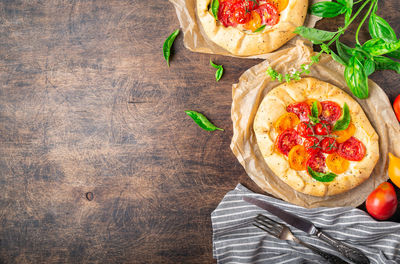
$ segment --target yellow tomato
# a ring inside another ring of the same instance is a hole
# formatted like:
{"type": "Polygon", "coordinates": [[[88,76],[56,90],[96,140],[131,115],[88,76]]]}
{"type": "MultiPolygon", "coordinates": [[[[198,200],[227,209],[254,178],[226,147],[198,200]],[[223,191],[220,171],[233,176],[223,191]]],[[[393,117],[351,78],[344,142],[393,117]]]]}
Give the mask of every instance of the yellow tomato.
{"type": "Polygon", "coordinates": [[[271,3],[274,4],[277,8],[279,12],[281,12],[286,8],[288,4],[288,0],[271,0],[271,3]]]}
{"type": "Polygon", "coordinates": [[[350,123],[347,129],[343,130],[334,131],[332,134],[337,136],[336,140],[338,143],[342,143],[346,141],[355,134],[355,129],[356,129],[354,125],[350,122],[350,123]]]}
{"type": "Polygon", "coordinates": [[[295,145],[290,151],[288,155],[288,159],[290,167],[295,170],[299,171],[304,170],[306,169],[307,153],[305,147],[301,145],[295,145]]]}
{"type": "Polygon", "coordinates": [[[293,129],[300,121],[296,114],[292,113],[285,113],[285,114],[279,117],[275,124],[275,128],[278,134],[282,133],[284,130],[289,129],[293,129]]]}
{"type": "Polygon", "coordinates": [[[315,100],[317,103],[318,113],[321,114],[322,112],[322,106],[320,102],[318,100],[314,99],[308,99],[304,102],[307,103],[309,105],[310,109],[311,109],[314,102],[315,100]]]}
{"type": "Polygon", "coordinates": [[[391,180],[397,187],[400,187],[400,158],[399,158],[395,156],[391,153],[389,153],[389,164],[388,173],[391,180]]]}
{"type": "Polygon", "coordinates": [[[349,161],[345,159],[335,152],[336,153],[329,154],[326,159],[326,164],[329,169],[333,172],[337,174],[343,173],[344,172],[348,169],[349,165],[349,161]]]}
{"type": "Polygon", "coordinates": [[[245,24],[244,23],[244,28],[249,30],[254,31],[260,27],[261,27],[261,21],[262,23],[261,17],[258,12],[254,11],[251,11],[251,17],[249,21],[245,24]]]}

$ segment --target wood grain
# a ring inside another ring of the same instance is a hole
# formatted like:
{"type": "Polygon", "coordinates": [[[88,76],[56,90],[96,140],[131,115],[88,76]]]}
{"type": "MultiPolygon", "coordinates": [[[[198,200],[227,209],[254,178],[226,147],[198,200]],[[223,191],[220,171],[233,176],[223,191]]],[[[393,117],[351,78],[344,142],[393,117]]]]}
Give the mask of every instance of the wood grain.
{"type": "MultiPolygon", "coordinates": [[[[0,1],[0,180],[2,191],[0,195],[0,262],[7,263],[213,263],[210,214],[226,192],[241,182],[255,191],[260,191],[249,179],[229,148],[232,132],[230,115],[231,95],[231,84],[237,81],[243,71],[256,64],[260,60],[247,60],[193,53],[183,47],[181,33],[175,41],[170,69],[163,59],[161,49],[164,39],[179,26],[173,7],[166,1],[107,1],[93,0],[0,1]],[[204,112],[217,126],[225,128],[225,132],[207,132],[198,128],[183,112],[188,109],[204,112]],[[208,65],[210,57],[216,63],[225,65],[224,77],[217,83],[214,78],[214,69],[208,65]],[[86,198],[88,191],[92,193],[92,200],[86,198]]],[[[372,78],[385,89],[392,101],[398,93],[398,76],[390,72],[373,74],[372,78]]],[[[396,26],[396,31],[400,33],[400,10],[398,1],[382,1],[381,14],[396,26]]],[[[322,20],[318,28],[333,28],[341,18],[322,20]]]]}

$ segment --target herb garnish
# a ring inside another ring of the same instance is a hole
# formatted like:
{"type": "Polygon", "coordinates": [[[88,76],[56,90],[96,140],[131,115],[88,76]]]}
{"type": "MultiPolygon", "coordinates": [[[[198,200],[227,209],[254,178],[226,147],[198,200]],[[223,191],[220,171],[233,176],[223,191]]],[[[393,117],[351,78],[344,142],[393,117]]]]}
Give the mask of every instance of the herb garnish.
{"type": "Polygon", "coordinates": [[[318,172],[313,170],[312,168],[308,166],[308,172],[312,178],[313,178],[318,181],[323,182],[330,182],[334,180],[337,175],[336,174],[331,172],[327,173],[318,172]]]}
{"type": "Polygon", "coordinates": [[[348,103],[344,103],[343,109],[343,113],[342,117],[338,120],[336,122],[333,128],[333,131],[343,130],[347,129],[350,123],[350,119],[351,119],[348,105],[346,104],[348,103]]]}
{"type": "Polygon", "coordinates": [[[266,25],[263,25],[261,26],[252,32],[256,33],[261,31],[265,29],[266,25]]]}
{"type": "Polygon", "coordinates": [[[221,65],[214,64],[210,58],[210,65],[216,69],[217,69],[217,70],[215,74],[216,81],[219,81],[221,78],[223,74],[223,66],[221,65]]]}
{"type": "Polygon", "coordinates": [[[213,131],[218,130],[224,131],[224,129],[217,127],[208,120],[204,115],[200,113],[195,111],[188,110],[184,112],[191,117],[195,122],[198,126],[205,130],[209,131],[213,131]]]}
{"type": "Polygon", "coordinates": [[[215,19],[218,20],[218,16],[219,4],[219,0],[212,0],[211,7],[211,11],[215,19]]]}
{"type": "Polygon", "coordinates": [[[170,65],[169,66],[170,51],[171,47],[175,39],[181,30],[177,29],[166,39],[163,45],[163,55],[165,59],[167,62],[168,68],[170,65]]]}

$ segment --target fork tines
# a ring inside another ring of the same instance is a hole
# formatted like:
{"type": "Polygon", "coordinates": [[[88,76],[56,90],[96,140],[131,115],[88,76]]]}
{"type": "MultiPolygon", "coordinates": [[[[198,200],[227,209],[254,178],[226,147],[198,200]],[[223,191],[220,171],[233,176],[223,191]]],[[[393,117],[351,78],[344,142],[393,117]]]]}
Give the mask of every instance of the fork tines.
{"type": "Polygon", "coordinates": [[[259,228],[276,237],[279,237],[284,227],[283,225],[261,214],[259,214],[254,220],[253,225],[259,228]]]}

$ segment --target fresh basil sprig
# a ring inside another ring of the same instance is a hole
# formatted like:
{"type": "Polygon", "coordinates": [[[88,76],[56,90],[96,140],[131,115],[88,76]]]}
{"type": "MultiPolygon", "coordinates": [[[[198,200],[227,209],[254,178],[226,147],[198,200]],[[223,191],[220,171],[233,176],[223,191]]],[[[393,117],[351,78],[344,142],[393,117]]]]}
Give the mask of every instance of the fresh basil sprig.
{"type": "Polygon", "coordinates": [[[330,18],[335,17],[346,12],[347,10],[347,6],[342,4],[344,3],[334,2],[329,2],[325,1],[323,2],[319,2],[312,5],[309,9],[309,13],[320,17],[330,18]]]}
{"type": "Polygon", "coordinates": [[[215,74],[216,81],[219,81],[221,78],[223,74],[223,66],[221,65],[214,64],[210,58],[210,65],[216,69],[217,69],[217,70],[215,74]]]}
{"type": "Polygon", "coordinates": [[[329,182],[333,181],[336,177],[337,176],[336,174],[331,172],[327,173],[323,173],[315,171],[310,167],[308,165],[308,173],[309,173],[311,177],[320,182],[329,182]]]}
{"type": "Polygon", "coordinates": [[[224,129],[217,127],[208,120],[204,115],[200,113],[195,111],[188,110],[184,112],[191,117],[197,125],[203,129],[208,131],[212,131],[219,130],[224,131],[224,129]]]}
{"type": "Polygon", "coordinates": [[[263,25],[261,26],[254,31],[252,32],[256,33],[261,31],[265,29],[266,25],[263,25]]]}
{"type": "Polygon", "coordinates": [[[344,103],[343,109],[343,113],[341,118],[338,120],[336,122],[333,128],[333,132],[334,131],[344,130],[347,129],[349,125],[351,120],[349,108],[347,104],[348,103],[344,103]]]}
{"type": "Polygon", "coordinates": [[[324,42],[333,38],[336,34],[336,32],[333,32],[311,28],[300,26],[295,29],[294,33],[298,34],[305,38],[310,40],[313,44],[320,44],[324,42]]]}
{"type": "Polygon", "coordinates": [[[168,67],[170,66],[169,64],[169,60],[171,52],[171,47],[175,39],[181,30],[177,29],[166,39],[163,45],[163,55],[165,59],[167,62],[168,67]]]}
{"type": "Polygon", "coordinates": [[[211,11],[215,19],[218,20],[218,16],[219,4],[219,0],[212,0],[211,7],[211,11]]]}

